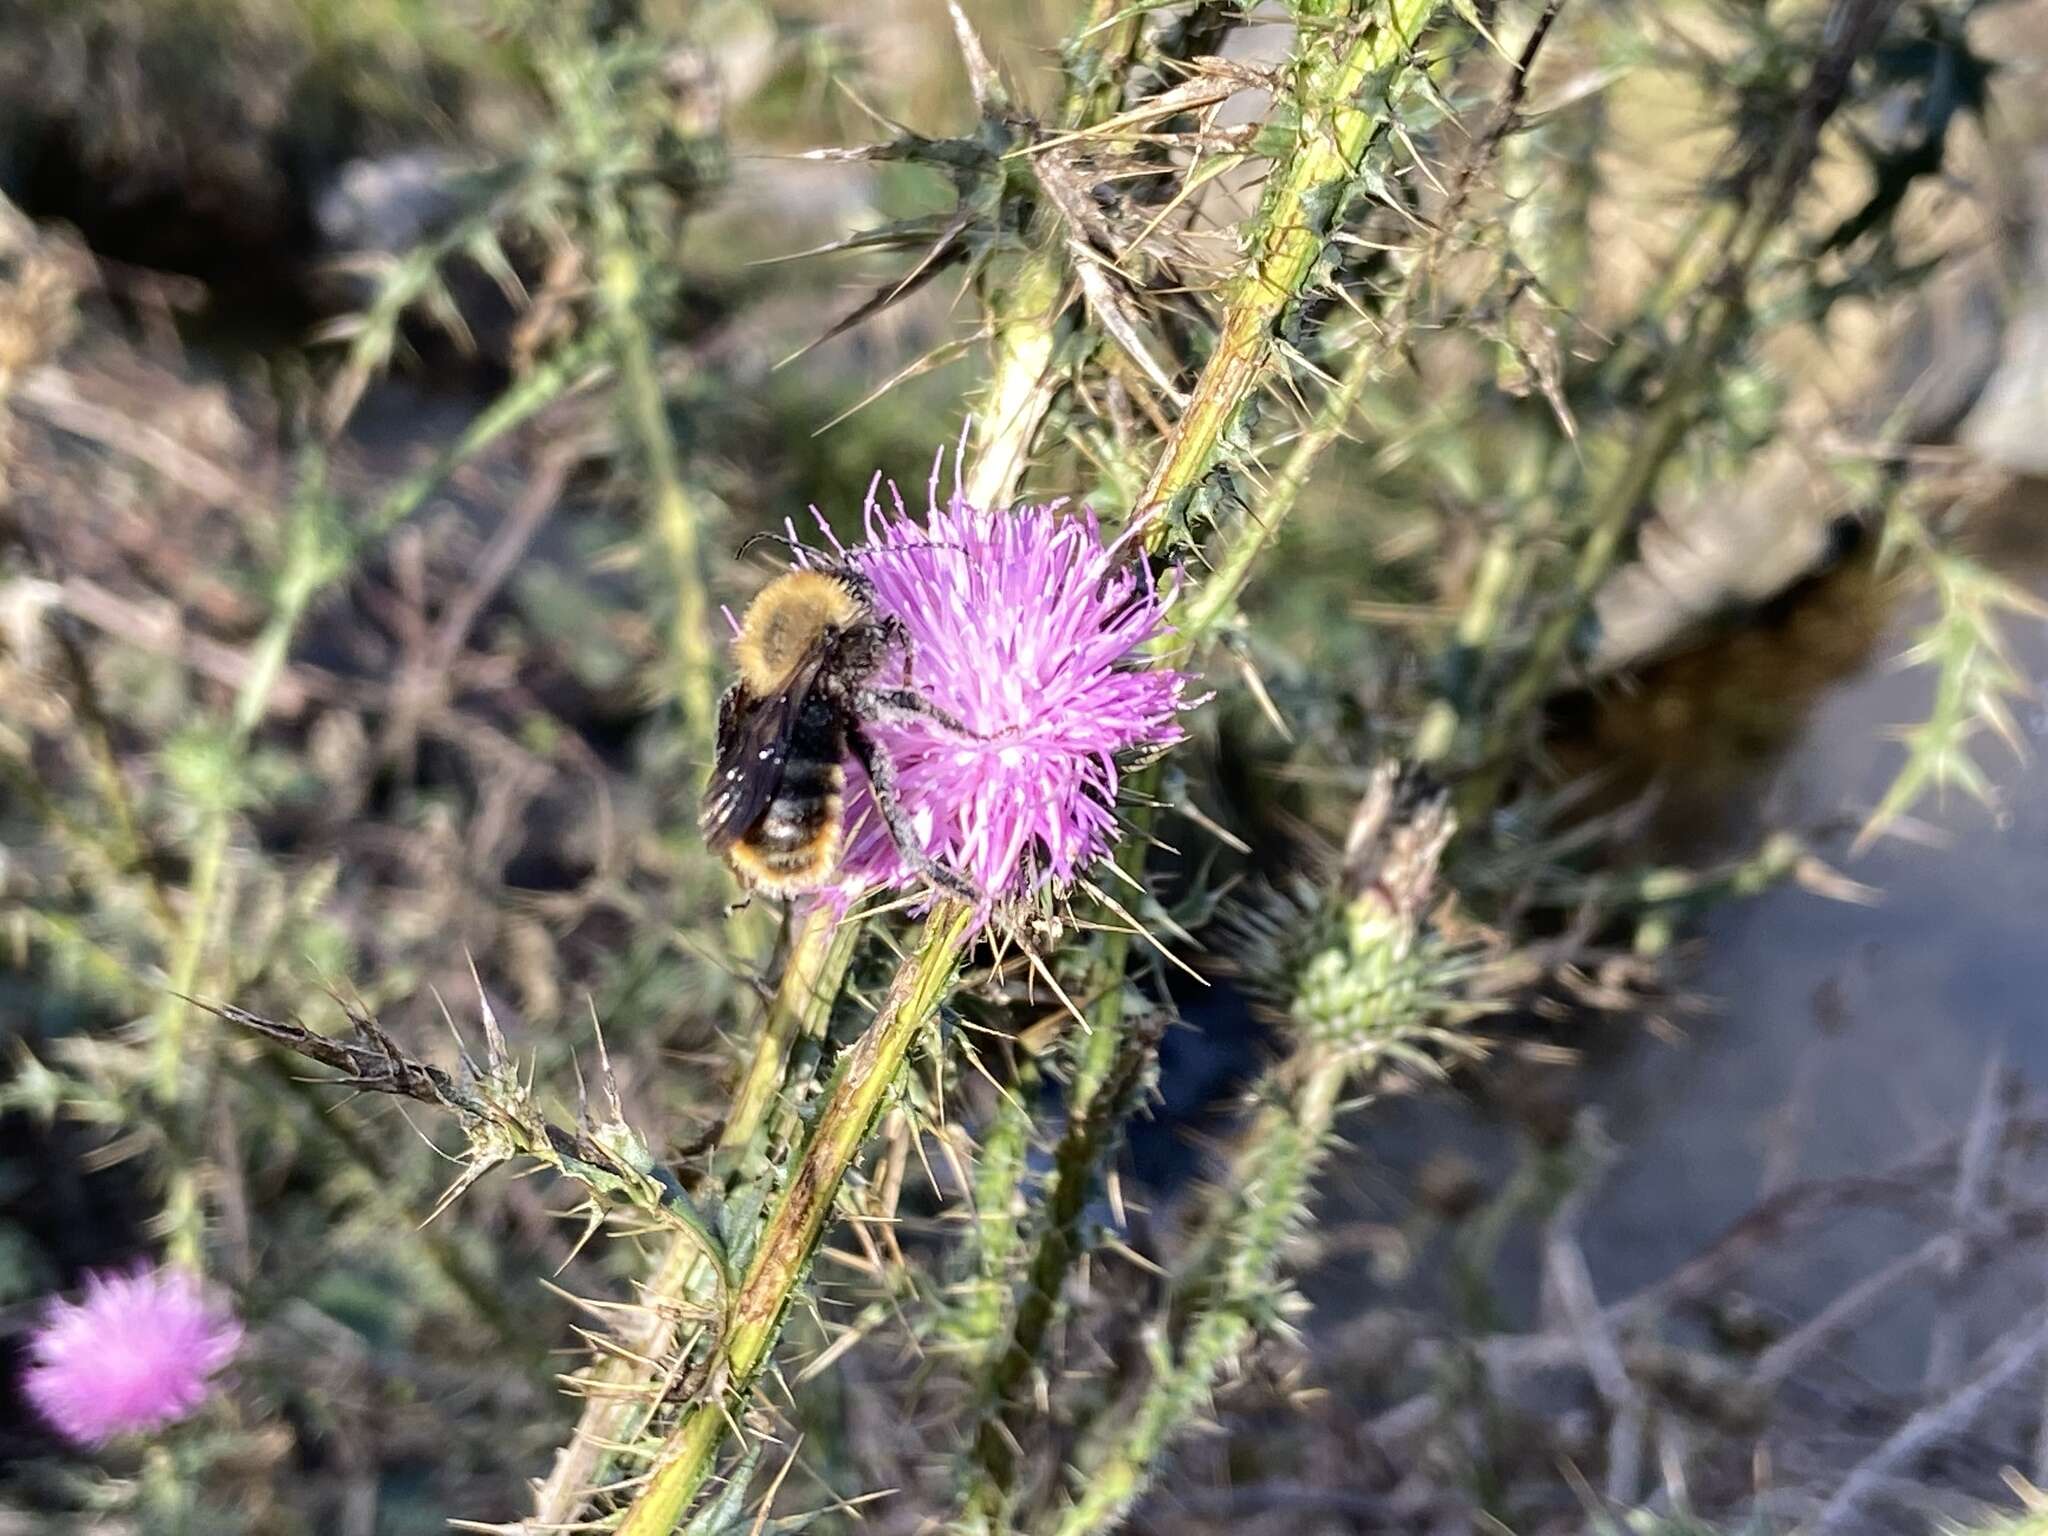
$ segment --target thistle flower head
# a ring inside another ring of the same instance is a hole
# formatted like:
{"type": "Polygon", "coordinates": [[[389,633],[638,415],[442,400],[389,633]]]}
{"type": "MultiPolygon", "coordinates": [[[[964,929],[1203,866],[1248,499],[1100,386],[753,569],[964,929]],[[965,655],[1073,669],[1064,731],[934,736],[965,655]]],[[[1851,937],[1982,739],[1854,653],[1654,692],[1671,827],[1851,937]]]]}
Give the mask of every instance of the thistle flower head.
{"type": "MultiPolygon", "coordinates": [[[[910,516],[892,487],[893,510],[883,510],[871,486],[865,510],[866,541],[837,554],[871,581],[877,608],[902,626],[912,689],[961,722],[970,737],[916,716],[876,722],[869,732],[895,765],[898,798],[925,853],[999,902],[1063,889],[1114,844],[1121,755],[1177,742],[1188,680],[1178,672],[1145,665],[1139,652],[1166,629],[1161,596],[1143,568],[1114,568],[1095,517],[1057,503],[1004,510],[976,508],[956,493],[941,507],[935,473],[930,511],[921,524],[910,516]]],[[[869,889],[918,887],[922,877],[898,849],[880,818],[866,776],[849,764],[847,841],[832,899],[848,902],[869,889]]]]}
{"type": "Polygon", "coordinates": [[[79,1302],[53,1299],[30,1339],[24,1393],[50,1423],[75,1443],[94,1446],[124,1432],[154,1429],[186,1416],[206,1397],[212,1378],[231,1361],[243,1334],[232,1314],[209,1299],[198,1280],[184,1271],[167,1268],[88,1276],[79,1302]]]}

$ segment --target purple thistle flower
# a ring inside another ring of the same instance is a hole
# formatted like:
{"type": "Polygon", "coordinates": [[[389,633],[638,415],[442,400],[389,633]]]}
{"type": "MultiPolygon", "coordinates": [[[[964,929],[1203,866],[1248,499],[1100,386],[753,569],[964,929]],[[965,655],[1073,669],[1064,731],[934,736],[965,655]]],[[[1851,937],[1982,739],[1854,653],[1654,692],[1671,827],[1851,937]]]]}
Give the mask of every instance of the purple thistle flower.
{"type": "MultiPolygon", "coordinates": [[[[956,490],[947,506],[938,505],[935,468],[930,512],[920,527],[892,485],[893,513],[883,511],[871,486],[864,511],[866,542],[837,552],[871,581],[878,610],[899,620],[910,640],[914,689],[985,740],[967,740],[923,719],[876,722],[870,732],[896,764],[899,796],[926,853],[965,876],[996,902],[1064,889],[1118,839],[1114,807],[1120,779],[1119,754],[1169,745],[1183,736],[1176,717],[1189,703],[1183,674],[1143,664],[1142,648],[1166,631],[1161,595],[1141,565],[1114,570],[1093,514],[1066,512],[1064,502],[1002,510],[975,508],[956,490]]],[[[903,858],[880,821],[864,774],[848,762],[847,839],[831,899],[849,903],[871,888],[917,888],[922,878],[903,858]]]]}
{"type": "Polygon", "coordinates": [[[95,1446],[120,1433],[157,1428],[188,1415],[207,1396],[212,1378],[229,1364],[241,1341],[242,1329],[230,1312],[209,1300],[198,1279],[179,1269],[144,1269],[87,1276],[79,1303],[54,1298],[29,1342],[30,1364],[22,1380],[25,1393],[48,1421],[75,1443],[95,1446]]]}

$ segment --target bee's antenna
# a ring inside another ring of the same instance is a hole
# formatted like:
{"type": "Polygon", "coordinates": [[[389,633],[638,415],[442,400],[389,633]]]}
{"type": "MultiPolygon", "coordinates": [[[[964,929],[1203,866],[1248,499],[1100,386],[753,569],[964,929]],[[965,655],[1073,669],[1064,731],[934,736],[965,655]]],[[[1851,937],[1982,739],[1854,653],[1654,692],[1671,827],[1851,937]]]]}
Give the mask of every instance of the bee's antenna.
{"type": "Polygon", "coordinates": [[[744,559],[756,545],[766,542],[781,543],[794,554],[804,553],[804,546],[798,541],[784,534],[771,531],[761,531],[751,535],[736,549],[735,559],[744,559]]]}

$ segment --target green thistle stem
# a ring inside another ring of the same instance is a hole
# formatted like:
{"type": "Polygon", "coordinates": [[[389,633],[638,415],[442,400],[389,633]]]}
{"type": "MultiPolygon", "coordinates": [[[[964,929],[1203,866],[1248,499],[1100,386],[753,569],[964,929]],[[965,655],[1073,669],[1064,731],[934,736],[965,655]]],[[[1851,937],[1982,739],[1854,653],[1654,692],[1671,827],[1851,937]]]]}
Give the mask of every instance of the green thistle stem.
{"type": "MultiPolygon", "coordinates": [[[[602,1481],[615,1453],[610,1447],[626,1442],[649,1405],[627,1394],[634,1386],[647,1386],[645,1369],[620,1356],[604,1354],[582,1377],[592,1388],[572,1438],[563,1446],[537,1495],[533,1524],[542,1529],[573,1524],[593,1487],[602,1481]]],[[[641,1285],[647,1324],[620,1340],[624,1347],[645,1360],[663,1360],[675,1347],[678,1328],[674,1304],[699,1294],[708,1280],[702,1246],[686,1235],[673,1238],[641,1285]]]]}
{"type": "Polygon", "coordinates": [[[982,397],[972,457],[964,488],[973,505],[998,508],[1013,501],[1029,458],[1029,450],[1058,386],[1053,369],[1068,279],[1060,245],[1053,241],[1038,244],[1017,258],[992,287],[987,305],[993,333],[991,379],[982,397]]]}
{"type": "Polygon", "coordinates": [[[1180,628],[1201,644],[1230,617],[1259,557],[1273,544],[1324,452],[1344,433],[1368,385],[1378,376],[1383,361],[1407,340],[1417,300],[1444,254],[1448,232],[1455,228],[1469,197],[1512,129],[1524,97],[1529,69],[1549,33],[1555,5],[1539,21],[1517,63],[1506,94],[1488,128],[1460,168],[1443,208],[1433,216],[1433,230],[1373,337],[1354,339],[1348,362],[1260,500],[1259,516],[1249,519],[1190,603],[1180,628]]]}
{"type": "MultiPolygon", "coordinates": [[[[1054,367],[1058,346],[1071,323],[1065,320],[1073,288],[1061,218],[1049,205],[1038,208],[1029,245],[983,285],[984,305],[993,340],[991,378],[984,390],[966,488],[969,501],[980,507],[1004,506],[1014,499],[1041,425],[1060,385],[1054,367]]],[[[1122,0],[1091,0],[1067,46],[1067,72],[1071,85],[1057,118],[1061,133],[1078,132],[1113,115],[1122,104],[1122,67],[1133,56],[1143,32],[1143,9],[1123,7],[1122,0]]]]}
{"type": "Polygon", "coordinates": [[[1231,616],[1258,559],[1272,545],[1324,452],[1342,435],[1367,386],[1377,376],[1387,349],[1382,345],[1362,345],[1354,351],[1336,385],[1322,401],[1310,426],[1297,440],[1284,465],[1260,499],[1257,518],[1248,519],[1209,577],[1193,594],[1178,630],[1196,645],[1206,641],[1231,616]]]}
{"type": "Polygon", "coordinates": [[[1810,175],[1818,154],[1820,132],[1847,94],[1852,68],[1883,34],[1903,0],[1838,0],[1830,25],[1831,43],[1809,77],[1795,120],[1727,238],[1724,257],[1701,284],[1687,331],[1662,379],[1658,400],[1592,501],[1568,580],[1487,722],[1481,768],[1460,787],[1460,809],[1468,812],[1496,801],[1509,771],[1508,751],[1533,711],[1552,688],[1595,593],[1620,560],[1636,513],[1650,498],[1660,473],[1696,424],[1701,396],[1749,318],[1748,289],[1753,272],[1773,240],[1782,236],[1789,208],[1810,175]]]}
{"type": "Polygon", "coordinates": [[[701,757],[711,738],[716,714],[716,661],[709,620],[710,608],[700,544],[701,511],[685,486],[656,363],[654,342],[644,318],[646,286],[625,210],[615,195],[601,198],[596,209],[601,250],[601,292],[613,341],[625,413],[651,479],[651,518],[666,555],[675,608],[671,628],[677,691],[687,737],[701,757]]]}
{"type": "Polygon", "coordinates": [[[1014,1075],[993,1106],[989,1120],[980,1133],[973,1160],[973,1217],[954,1272],[958,1278],[940,1324],[969,1372],[982,1370],[1004,1343],[1011,1306],[1010,1297],[1024,1245],[1029,1204],[1025,1191],[1035,1127],[1032,1104],[1040,1085],[1040,1069],[1030,1057],[1020,1052],[1014,1075]]]}
{"type": "Polygon", "coordinates": [[[1116,1432],[1083,1451],[1079,1493],[1055,1526],[1057,1536],[1085,1536],[1114,1529],[1148,1486],[1155,1462],[1181,1428],[1204,1406],[1215,1374],[1242,1350],[1254,1331],[1260,1305],[1271,1292],[1286,1239],[1301,1217],[1341,1096],[1347,1070],[1341,1057],[1327,1054],[1306,1070],[1293,1094],[1262,1111],[1245,1137],[1246,1153],[1230,1178],[1234,1219],[1226,1238],[1212,1246],[1213,1264],[1193,1276],[1188,1288],[1200,1296],[1173,1340],[1160,1345],[1153,1375],[1136,1404],[1113,1409],[1116,1432]]]}
{"type": "Polygon", "coordinates": [[[192,859],[187,892],[186,915],[171,952],[166,996],[158,1005],[156,1036],[156,1094],[164,1105],[178,1102],[185,1064],[184,1030],[190,1005],[183,1000],[193,994],[211,926],[229,839],[229,816],[225,809],[209,813],[192,859]]]}
{"type": "Polygon", "coordinates": [[[670,1536],[702,1489],[729,1428],[740,1418],[779,1332],[790,1301],[809,1267],[841,1183],[896,1082],[913,1042],[926,1027],[951,986],[975,920],[972,908],[945,902],[932,910],[917,952],[901,967],[872,1025],[841,1059],[800,1160],[777,1198],[736,1295],[710,1364],[711,1390],[687,1410],[657,1458],[655,1471],[618,1528],[617,1536],[670,1536]]]}
{"type": "Polygon", "coordinates": [[[858,944],[862,925],[822,905],[813,907],[800,922],[779,982],[732,1103],[719,1145],[733,1151],[753,1142],[784,1083],[791,1048],[800,1036],[822,1034],[858,944]]]}
{"type": "MultiPolygon", "coordinates": [[[[1016,1424],[1029,1409],[1033,1369],[1062,1313],[1068,1276],[1084,1250],[1081,1221],[1158,1045],[1158,1032],[1125,1029],[1125,975],[1132,935],[1116,927],[1105,934],[1092,969],[1090,991],[1101,995],[1086,1013],[1088,1027],[1074,1044],[1072,1070],[1066,1093],[1067,1123],[1054,1151],[1046,1198],[1037,1219],[1032,1255],[1014,1302],[1004,1308],[1010,1319],[982,1397],[964,1480],[963,1517],[978,1528],[1001,1518],[1017,1468],[1012,1450],[1016,1424]]],[[[1131,780],[1133,826],[1116,853],[1118,863],[1133,879],[1142,877],[1155,810],[1152,799],[1159,777],[1156,766],[1144,769],[1131,780]]]]}
{"type": "Polygon", "coordinates": [[[1293,63],[1294,97],[1301,122],[1292,152],[1275,167],[1249,235],[1252,255],[1230,298],[1214,350],[1138,501],[1133,524],[1156,549],[1219,463],[1240,449],[1248,414],[1274,367],[1279,337],[1326,251],[1368,146],[1387,123],[1386,86],[1406,59],[1413,42],[1440,8],[1441,0],[1389,0],[1384,15],[1364,25],[1357,0],[1329,0],[1299,9],[1305,29],[1293,63]],[[1346,47],[1333,47],[1331,31],[1340,26],[1362,27],[1346,47]]]}
{"type": "MultiPolygon", "coordinates": [[[[1328,39],[1318,33],[1302,43],[1302,129],[1294,157],[1274,175],[1278,189],[1268,193],[1252,265],[1236,291],[1216,353],[1162,453],[1140,505],[1139,525],[1162,508],[1182,506],[1225,453],[1224,427],[1240,418],[1272,368],[1272,330],[1295,301],[1320,257],[1350,182],[1384,117],[1350,105],[1372,77],[1397,66],[1436,5],[1398,0],[1388,23],[1363,35],[1333,71],[1312,62],[1329,54],[1328,39]],[[1310,202],[1326,209],[1319,224],[1309,220],[1310,202]]],[[[1102,993],[1078,1047],[1065,1132],[1055,1150],[1047,1209],[1016,1311],[974,1434],[966,1503],[977,1519],[995,1519],[1015,1474],[1014,1423],[1028,1408],[1030,1374],[1059,1315],[1068,1275],[1082,1250],[1079,1223],[1123,1120],[1099,1111],[1098,1094],[1105,1083],[1128,1088],[1142,1082],[1156,1048],[1156,1036],[1125,1029],[1123,976],[1130,936],[1115,930],[1106,937],[1094,979],[1102,993]]],[[[1261,514],[1198,594],[1170,642],[1176,649],[1198,649],[1232,610],[1252,568],[1303,490],[1320,455],[1336,440],[1377,366],[1378,348],[1359,353],[1261,502],[1261,514]]],[[[1135,826],[1118,855],[1128,874],[1142,879],[1158,773],[1149,769],[1134,780],[1135,826]]]]}
{"type": "MultiPolygon", "coordinates": [[[[155,1013],[155,1092],[163,1106],[178,1105],[187,1065],[185,1036],[190,1004],[214,927],[228,851],[240,769],[250,739],[264,715],[299,624],[317,594],[347,566],[337,550],[322,461],[310,452],[302,461],[299,491],[294,502],[287,557],[279,576],[275,606],[251,653],[249,666],[234,704],[211,803],[206,806],[192,859],[185,912],[169,956],[167,990],[155,1013]]],[[[178,1261],[197,1264],[196,1234],[182,1234],[173,1243],[178,1261]]]]}
{"type": "MultiPolygon", "coordinates": [[[[1136,1110],[1161,1030],[1126,1030],[1127,1047],[1112,1059],[1116,1075],[1104,1080],[1071,1119],[1058,1152],[1041,1234],[1021,1293],[1009,1342],[993,1369],[985,1393],[991,1406],[976,1427],[973,1455],[977,1473],[966,1500],[971,1520],[1000,1520],[1018,1469],[1014,1451],[1032,1404],[1028,1385],[1042,1361],[1040,1352],[1058,1316],[1068,1274],[1083,1248],[1081,1223],[1097,1182],[1102,1149],[1113,1145],[1118,1132],[1136,1110]]],[[[1157,1025],[1163,1026],[1163,1015],[1154,1015],[1157,1025]]]]}
{"type": "MultiPolygon", "coordinates": [[[[822,1034],[857,947],[860,926],[816,907],[799,926],[721,1139],[721,1147],[742,1157],[741,1178],[760,1178],[768,1171],[755,1165],[760,1135],[774,1101],[783,1088],[792,1042],[806,1035],[822,1034]]],[[[610,1447],[629,1441],[646,1415],[647,1407],[620,1390],[648,1384],[649,1370],[629,1359],[606,1353],[591,1364],[585,1377],[596,1386],[536,1501],[534,1523],[543,1526],[573,1522],[592,1487],[602,1482],[615,1457],[610,1447]]],[[[712,1281],[701,1245],[686,1235],[674,1238],[639,1287],[649,1326],[621,1342],[638,1359],[665,1363],[677,1344],[676,1318],[682,1308],[701,1300],[712,1281]]]]}

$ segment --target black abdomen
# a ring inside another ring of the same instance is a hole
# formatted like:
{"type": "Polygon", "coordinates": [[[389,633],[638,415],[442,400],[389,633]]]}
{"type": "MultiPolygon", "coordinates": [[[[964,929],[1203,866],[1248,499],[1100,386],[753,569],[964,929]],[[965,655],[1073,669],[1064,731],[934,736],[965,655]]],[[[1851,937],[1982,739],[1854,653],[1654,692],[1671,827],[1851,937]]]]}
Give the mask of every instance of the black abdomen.
{"type": "Polygon", "coordinates": [[[786,762],[780,786],[746,840],[766,856],[793,853],[816,842],[828,824],[836,818],[842,771],[838,763],[792,757],[786,762]]]}
{"type": "Polygon", "coordinates": [[[839,710],[829,698],[818,696],[806,701],[790,737],[777,786],[765,809],[730,851],[734,862],[753,883],[775,893],[790,893],[815,887],[829,878],[837,859],[842,808],[844,734],[839,710]]]}

